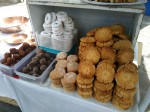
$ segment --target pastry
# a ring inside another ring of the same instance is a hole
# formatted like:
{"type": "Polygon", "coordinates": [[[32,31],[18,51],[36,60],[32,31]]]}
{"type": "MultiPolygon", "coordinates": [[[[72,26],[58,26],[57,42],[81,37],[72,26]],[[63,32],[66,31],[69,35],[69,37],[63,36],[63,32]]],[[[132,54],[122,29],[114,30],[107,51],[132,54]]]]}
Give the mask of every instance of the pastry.
{"type": "Polygon", "coordinates": [[[80,62],[78,72],[79,70],[79,72],[82,76],[82,77],[86,78],[90,78],[94,76],[95,72],[95,65],[90,61],[87,60],[85,61],[80,62]]]}
{"type": "Polygon", "coordinates": [[[111,94],[112,96],[113,89],[106,91],[101,91],[94,87],[94,93],[96,93],[103,96],[107,94],[111,94]]]}
{"type": "Polygon", "coordinates": [[[116,85],[114,90],[115,94],[119,96],[120,97],[129,98],[133,98],[136,92],[136,88],[130,89],[124,89],[117,85],[116,85]]]}
{"type": "Polygon", "coordinates": [[[113,48],[116,50],[120,50],[125,49],[132,48],[132,44],[131,41],[127,40],[119,40],[117,41],[113,44],[113,48]]]}
{"type": "Polygon", "coordinates": [[[138,81],[138,73],[124,66],[120,68],[119,69],[115,75],[115,79],[117,83],[117,85],[121,86],[121,88],[127,89],[131,89],[135,88],[136,85],[138,81]]]}
{"type": "Polygon", "coordinates": [[[52,80],[51,78],[52,83],[55,85],[62,85],[61,80],[59,79],[52,80]]]}
{"type": "Polygon", "coordinates": [[[95,46],[95,43],[90,43],[80,42],[80,46],[95,46]]]}
{"type": "Polygon", "coordinates": [[[93,91],[93,88],[82,88],[78,87],[78,89],[77,87],[78,91],[82,91],[85,92],[89,91],[93,91]]]}
{"type": "Polygon", "coordinates": [[[117,102],[114,98],[112,101],[112,104],[117,108],[123,110],[129,109],[133,104],[133,103],[124,104],[122,103],[117,102]]]}
{"type": "Polygon", "coordinates": [[[88,34],[85,34],[89,37],[94,37],[95,33],[99,28],[95,28],[90,31],[86,33],[88,34]]]}
{"type": "Polygon", "coordinates": [[[78,67],[80,65],[76,62],[69,62],[67,65],[67,72],[77,72],[78,71],[78,67]]]}
{"type": "Polygon", "coordinates": [[[57,79],[63,78],[66,73],[65,69],[63,68],[57,67],[59,68],[56,68],[52,71],[50,73],[50,79],[54,80],[57,79]]]}
{"type": "Polygon", "coordinates": [[[68,92],[72,92],[76,90],[76,86],[75,85],[71,87],[64,87],[63,85],[64,90],[68,92]]]}
{"type": "Polygon", "coordinates": [[[114,41],[113,39],[108,40],[110,41],[104,42],[98,42],[97,40],[96,45],[99,47],[111,47],[109,46],[113,45],[114,41]]]}
{"type": "Polygon", "coordinates": [[[124,104],[134,103],[132,102],[134,101],[133,98],[127,98],[121,97],[114,93],[113,95],[113,99],[118,102],[124,104]]]}
{"type": "Polygon", "coordinates": [[[106,83],[101,83],[96,80],[94,82],[94,87],[99,90],[102,91],[107,91],[111,90],[114,86],[114,83],[113,82],[105,84],[106,83]]]}
{"type": "Polygon", "coordinates": [[[122,39],[129,39],[129,36],[127,34],[123,33],[122,34],[118,34],[117,36],[122,39]]]}
{"type": "Polygon", "coordinates": [[[118,63],[121,65],[124,64],[131,63],[133,61],[134,57],[134,50],[130,48],[131,49],[127,49],[121,50],[119,51],[116,58],[118,63]]]}
{"type": "Polygon", "coordinates": [[[76,73],[72,72],[69,72],[65,74],[63,79],[68,83],[70,84],[74,84],[76,81],[77,76],[76,73]]]}
{"type": "Polygon", "coordinates": [[[102,61],[103,60],[112,60],[113,64],[116,60],[116,51],[111,47],[101,47],[103,48],[99,49],[102,61]]]}
{"type": "Polygon", "coordinates": [[[10,48],[9,50],[11,54],[18,54],[18,50],[15,48],[10,48]]]}
{"type": "Polygon", "coordinates": [[[77,76],[77,83],[82,84],[89,84],[93,82],[94,81],[94,77],[88,78],[81,77],[83,76],[79,74],[77,76]]]}
{"type": "Polygon", "coordinates": [[[99,62],[98,65],[104,63],[106,63],[110,65],[114,68],[114,71],[116,69],[116,65],[114,64],[112,60],[103,60],[99,62]]]}
{"type": "Polygon", "coordinates": [[[92,37],[82,37],[80,40],[80,42],[89,43],[94,43],[95,41],[96,40],[92,37]]]}
{"type": "Polygon", "coordinates": [[[67,58],[67,53],[63,52],[61,52],[57,54],[56,57],[57,60],[66,60],[67,58]]]}
{"type": "Polygon", "coordinates": [[[46,60],[47,59],[43,58],[39,60],[40,64],[42,65],[46,65],[46,60]]]}
{"type": "Polygon", "coordinates": [[[112,39],[113,35],[112,33],[112,29],[109,27],[101,27],[103,28],[99,28],[96,32],[94,37],[96,41],[101,42],[106,42],[112,39]]]}
{"type": "Polygon", "coordinates": [[[111,26],[112,31],[113,35],[116,35],[121,34],[125,32],[125,29],[123,25],[117,24],[115,24],[111,26]]]}
{"type": "Polygon", "coordinates": [[[124,68],[125,67],[127,69],[132,71],[136,73],[138,72],[138,67],[133,63],[128,63],[130,64],[125,64],[118,67],[117,72],[121,71],[123,67],[124,68]]]}
{"type": "Polygon", "coordinates": [[[110,101],[112,97],[113,96],[110,96],[102,98],[97,95],[94,94],[94,98],[98,101],[104,103],[106,103],[110,101]]]}
{"type": "Polygon", "coordinates": [[[100,58],[100,54],[97,48],[92,46],[89,47],[88,46],[82,54],[81,57],[82,60],[89,60],[93,62],[95,64],[97,64],[99,62],[100,58]]]}
{"type": "Polygon", "coordinates": [[[77,62],[78,60],[78,56],[76,55],[69,55],[67,58],[68,61],[71,62],[77,62]]]}
{"type": "Polygon", "coordinates": [[[88,98],[92,97],[93,93],[93,91],[81,92],[83,91],[78,90],[78,94],[82,97],[84,98],[88,98]]]}
{"type": "Polygon", "coordinates": [[[45,71],[47,68],[47,66],[45,65],[41,65],[40,68],[41,71],[45,71]]]}
{"type": "Polygon", "coordinates": [[[87,89],[88,88],[92,88],[93,87],[93,83],[87,84],[81,84],[77,83],[78,87],[81,88],[87,89]]]}
{"type": "Polygon", "coordinates": [[[61,82],[64,88],[71,88],[75,86],[75,83],[69,83],[63,78],[62,77],[61,82]]]}
{"type": "Polygon", "coordinates": [[[61,67],[66,69],[67,67],[68,61],[66,60],[58,60],[57,64],[55,65],[56,69],[57,67],[61,67]]]}
{"type": "Polygon", "coordinates": [[[11,57],[11,53],[7,52],[4,54],[4,58],[7,59],[9,57],[11,57]]]}
{"type": "Polygon", "coordinates": [[[96,71],[96,78],[99,82],[104,83],[111,83],[114,79],[115,71],[113,67],[112,66],[112,65],[105,63],[100,63],[102,64],[98,64],[96,71]]]}

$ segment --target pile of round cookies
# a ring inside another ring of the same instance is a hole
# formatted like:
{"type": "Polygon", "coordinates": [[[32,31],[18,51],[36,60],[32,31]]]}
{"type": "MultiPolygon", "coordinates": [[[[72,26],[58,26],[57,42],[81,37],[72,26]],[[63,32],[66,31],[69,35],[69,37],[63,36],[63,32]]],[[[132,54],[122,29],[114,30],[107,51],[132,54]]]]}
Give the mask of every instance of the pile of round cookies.
{"type": "Polygon", "coordinates": [[[136,86],[138,82],[138,71],[137,66],[133,63],[134,55],[134,51],[132,47],[132,44],[129,37],[125,32],[125,28],[124,26],[119,24],[115,24],[115,25],[95,28],[88,32],[86,36],[80,39],[79,53],[78,53],[80,61],[79,64],[79,74],[77,77],[78,92],[81,97],[87,98],[91,97],[94,92],[94,98],[99,101],[104,103],[110,101],[112,101],[113,105],[120,109],[127,109],[131,107],[134,101],[134,96],[136,92],[136,86]],[[81,84],[83,85],[84,83],[84,89],[82,88],[81,90],[81,84]],[[78,79],[82,79],[82,81],[80,80],[78,79]]]}
{"type": "Polygon", "coordinates": [[[37,49],[34,57],[32,57],[31,61],[26,65],[28,66],[23,67],[21,71],[23,72],[21,73],[23,73],[37,77],[39,77],[47,68],[52,62],[54,60],[53,56],[49,55],[51,54],[42,49],[37,49]]]}
{"type": "Polygon", "coordinates": [[[51,71],[49,76],[51,81],[54,86],[58,87],[62,87],[65,89],[63,90],[70,91],[75,91],[76,89],[76,81],[78,69],[78,59],[77,55],[72,55],[66,56],[68,55],[64,52],[59,52],[61,53],[58,53],[56,57],[57,61],[56,66],[55,64],[55,69],[52,71],[51,71]]]}
{"type": "Polygon", "coordinates": [[[138,1],[136,0],[91,0],[93,1],[100,2],[104,2],[117,3],[130,3],[138,1]]]}
{"type": "Polygon", "coordinates": [[[18,49],[14,48],[10,48],[8,53],[7,51],[4,55],[4,57],[1,61],[1,63],[7,66],[13,66],[24,57],[36,48],[36,46],[35,45],[31,45],[26,42],[24,42],[18,49]]]}
{"type": "Polygon", "coordinates": [[[40,34],[41,36],[45,36],[51,38],[49,37],[56,39],[64,39],[73,38],[77,33],[77,29],[75,29],[73,20],[69,17],[67,13],[63,11],[60,11],[56,13],[55,12],[47,13],[45,16],[45,21],[43,25],[44,31],[43,30],[40,34]]]}

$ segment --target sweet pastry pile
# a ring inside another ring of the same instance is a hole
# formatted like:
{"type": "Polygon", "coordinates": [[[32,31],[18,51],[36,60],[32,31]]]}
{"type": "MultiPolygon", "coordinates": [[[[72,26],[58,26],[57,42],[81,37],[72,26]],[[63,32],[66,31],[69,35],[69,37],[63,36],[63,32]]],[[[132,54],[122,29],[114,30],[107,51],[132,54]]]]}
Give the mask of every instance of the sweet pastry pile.
{"type": "Polygon", "coordinates": [[[129,37],[125,32],[125,27],[119,24],[115,24],[115,25],[95,28],[88,32],[86,36],[80,39],[79,53],[78,53],[80,61],[79,64],[79,68],[78,70],[79,74],[77,77],[78,93],[81,97],[86,98],[88,98],[94,96],[94,98],[98,101],[105,103],[105,102],[112,101],[113,105],[120,109],[127,109],[131,107],[134,101],[134,96],[136,92],[136,85],[138,82],[138,71],[137,66],[133,63],[134,55],[134,51],[132,47],[132,44],[129,37]]]}
{"type": "Polygon", "coordinates": [[[14,48],[10,48],[8,53],[7,51],[4,55],[4,57],[1,61],[1,63],[7,66],[13,66],[20,60],[28,54],[37,47],[35,45],[31,45],[25,42],[19,47],[21,48],[18,49],[14,48]]]}
{"type": "Polygon", "coordinates": [[[55,12],[47,13],[45,16],[45,21],[43,25],[44,31],[43,31],[39,34],[44,37],[47,37],[57,39],[70,39],[74,37],[77,33],[77,29],[74,27],[74,23],[72,19],[68,16],[66,12],[60,11],[56,13],[55,12]]]}
{"type": "Polygon", "coordinates": [[[138,1],[136,0],[91,0],[93,1],[100,2],[104,2],[117,3],[130,3],[138,1]]]}
{"type": "Polygon", "coordinates": [[[57,61],[56,66],[55,64],[55,69],[52,71],[51,71],[49,76],[51,81],[54,86],[59,87],[63,87],[64,89],[65,90],[70,92],[71,91],[75,91],[76,89],[76,82],[78,70],[78,59],[77,55],[72,55],[66,56],[68,55],[64,52],[59,52],[61,53],[58,53],[56,57],[57,61]]]}
{"type": "Polygon", "coordinates": [[[23,73],[37,77],[39,77],[47,68],[53,60],[54,58],[47,52],[41,49],[39,49],[36,51],[36,55],[31,59],[30,63],[26,64],[28,65],[22,68],[24,69],[21,70],[23,73]]]}

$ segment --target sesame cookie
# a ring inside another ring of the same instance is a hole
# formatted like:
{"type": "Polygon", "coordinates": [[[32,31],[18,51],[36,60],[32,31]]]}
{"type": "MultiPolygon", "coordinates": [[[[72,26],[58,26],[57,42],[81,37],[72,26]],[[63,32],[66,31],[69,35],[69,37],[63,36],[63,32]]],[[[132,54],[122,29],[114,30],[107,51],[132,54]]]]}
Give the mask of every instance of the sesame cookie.
{"type": "Polygon", "coordinates": [[[116,60],[116,51],[111,47],[101,47],[103,48],[99,49],[102,61],[103,60],[112,60],[113,64],[116,60]]]}
{"type": "Polygon", "coordinates": [[[95,65],[90,61],[87,60],[85,61],[80,62],[79,67],[79,71],[78,69],[79,73],[83,76],[82,77],[86,78],[90,78],[94,76],[95,72],[95,65]]]}
{"type": "Polygon", "coordinates": [[[94,82],[94,87],[99,90],[102,91],[107,91],[111,90],[114,86],[114,83],[112,82],[107,84],[98,82],[96,79],[94,82]]]}
{"type": "Polygon", "coordinates": [[[106,42],[112,39],[113,36],[111,27],[101,27],[103,28],[99,28],[96,32],[94,37],[96,41],[102,42],[106,42]]]}
{"type": "Polygon", "coordinates": [[[80,42],[89,43],[94,43],[95,41],[96,40],[92,37],[82,37],[80,40],[80,42]]]}
{"type": "Polygon", "coordinates": [[[96,71],[96,78],[99,82],[104,83],[111,83],[114,79],[115,71],[113,67],[112,66],[112,65],[105,63],[100,63],[102,64],[98,64],[96,71]]]}
{"type": "Polygon", "coordinates": [[[82,52],[81,58],[84,60],[89,60],[93,62],[95,64],[97,64],[99,62],[100,58],[100,54],[97,48],[93,46],[89,46],[91,47],[87,47],[83,53],[82,52]]]}
{"type": "Polygon", "coordinates": [[[118,69],[120,70],[115,74],[115,79],[118,85],[125,89],[131,89],[135,88],[136,85],[138,81],[138,73],[133,71],[134,70],[131,70],[126,67],[122,67],[118,69]]]}
{"type": "Polygon", "coordinates": [[[130,89],[124,89],[117,85],[116,84],[114,91],[118,96],[126,98],[133,98],[136,92],[136,88],[130,89]]]}
{"type": "Polygon", "coordinates": [[[67,66],[67,65],[69,61],[65,60],[58,60],[57,65],[56,63],[55,68],[60,67],[65,68],[66,70],[67,66]]]}
{"type": "Polygon", "coordinates": [[[67,53],[63,52],[59,52],[56,56],[56,59],[59,60],[66,60],[67,56],[67,53]]]}
{"type": "Polygon", "coordinates": [[[133,61],[134,57],[134,50],[130,48],[131,49],[127,49],[121,50],[119,51],[116,58],[118,63],[121,65],[123,64],[130,63],[133,61]]]}
{"type": "Polygon", "coordinates": [[[123,25],[117,24],[115,24],[111,26],[112,31],[113,35],[116,35],[121,34],[125,32],[125,29],[123,25]]]}
{"type": "Polygon", "coordinates": [[[132,44],[130,40],[120,40],[116,41],[113,45],[113,48],[116,50],[120,50],[125,49],[132,48],[132,44]]]}
{"type": "Polygon", "coordinates": [[[89,84],[81,84],[77,83],[78,87],[81,88],[87,89],[88,88],[92,88],[93,87],[93,83],[89,84]]]}
{"type": "Polygon", "coordinates": [[[77,62],[78,60],[78,56],[76,55],[69,55],[67,58],[68,61],[71,62],[77,62]]]}
{"type": "Polygon", "coordinates": [[[89,84],[93,82],[94,81],[94,77],[88,78],[81,77],[83,76],[79,74],[77,76],[77,83],[82,84],[89,84]]]}
{"type": "Polygon", "coordinates": [[[76,62],[69,62],[67,65],[67,72],[77,72],[78,71],[78,67],[80,65],[76,62]]]}
{"type": "Polygon", "coordinates": [[[113,39],[108,40],[110,41],[104,42],[98,42],[97,40],[96,45],[96,46],[101,47],[111,47],[109,46],[113,45],[114,41],[113,39]]]}

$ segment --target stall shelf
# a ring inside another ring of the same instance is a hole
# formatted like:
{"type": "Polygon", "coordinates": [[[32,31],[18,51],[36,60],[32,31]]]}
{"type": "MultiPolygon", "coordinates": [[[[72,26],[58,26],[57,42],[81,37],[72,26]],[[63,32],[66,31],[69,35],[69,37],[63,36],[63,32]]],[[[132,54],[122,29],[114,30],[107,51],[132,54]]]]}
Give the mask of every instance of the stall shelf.
{"type": "Polygon", "coordinates": [[[73,18],[75,25],[76,28],[79,29],[79,37],[81,37],[85,35],[87,31],[91,30],[93,28],[100,26],[110,25],[119,23],[125,26],[126,30],[126,33],[130,35],[133,46],[135,46],[139,32],[142,21],[144,14],[144,4],[139,5],[119,6],[101,6],[97,5],[89,4],[86,3],[81,0],[28,0],[27,3],[27,4],[29,15],[31,19],[32,26],[34,33],[38,32],[39,34],[43,29],[44,18],[47,12],[54,12],[63,11],[67,12],[70,17],[73,18]]]}
{"type": "MultiPolygon", "coordinates": [[[[49,0],[27,0],[27,6],[32,25],[32,26],[34,33],[40,33],[43,29],[42,27],[44,22],[44,18],[47,12],[52,12],[65,11],[74,20],[75,26],[79,30],[79,34],[78,39],[84,36],[85,36],[86,32],[87,32],[93,28],[100,26],[107,26],[119,23],[125,26],[126,32],[131,38],[130,39],[132,42],[133,47],[135,47],[142,22],[144,14],[144,4],[139,5],[121,6],[103,6],[88,4],[87,3],[82,1],[82,0],[49,0]]],[[[48,88],[41,88],[41,86],[38,90],[35,86],[34,90],[39,97],[33,95],[32,100],[38,102],[38,97],[39,98],[39,102],[43,104],[46,104],[45,107],[42,106],[38,103],[37,107],[41,107],[41,111],[43,109],[43,112],[48,112],[47,110],[49,107],[49,111],[56,112],[80,112],[84,111],[89,112],[117,112],[121,111],[115,108],[114,108],[112,104],[110,103],[105,104],[97,102],[96,100],[92,99],[83,99],[78,96],[77,93],[70,93],[72,94],[67,93],[60,89],[53,89],[53,87],[48,88]],[[49,105],[44,102],[48,101],[49,105]],[[42,95],[39,93],[41,93],[45,96],[40,96],[42,95]],[[41,91],[45,91],[45,93],[43,92],[39,92],[41,91]]],[[[139,96],[139,90],[138,88],[136,96],[136,100],[134,104],[131,109],[125,111],[128,112],[138,112],[138,105],[140,101],[139,96]]],[[[23,102],[22,100],[23,105],[24,105],[36,108],[36,104],[30,105],[26,104],[31,100],[27,99],[23,102]]],[[[21,100],[25,94],[22,89],[18,85],[18,90],[22,92],[20,93],[16,93],[20,96],[21,100]]],[[[32,109],[37,111],[35,112],[41,112],[40,110],[36,109],[32,109]]],[[[24,87],[26,85],[24,81],[23,85],[24,87]]],[[[17,81],[13,83],[18,83],[17,81]]],[[[50,83],[49,81],[48,86],[50,83]]],[[[23,108],[25,107],[20,106],[23,108]]],[[[137,54],[134,55],[137,56],[137,54]]]]}

